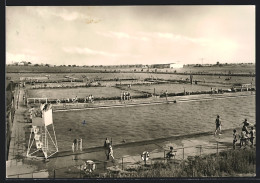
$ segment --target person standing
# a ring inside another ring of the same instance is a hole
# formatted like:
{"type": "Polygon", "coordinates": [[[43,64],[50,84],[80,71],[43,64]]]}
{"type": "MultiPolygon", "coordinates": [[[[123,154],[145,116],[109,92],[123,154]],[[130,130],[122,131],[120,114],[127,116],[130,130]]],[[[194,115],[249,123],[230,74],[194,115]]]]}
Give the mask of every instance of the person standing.
{"type": "Polygon", "coordinates": [[[104,143],[105,153],[105,154],[107,158],[108,161],[109,159],[109,150],[110,142],[108,138],[106,138],[104,143]]]}
{"type": "Polygon", "coordinates": [[[109,139],[107,138],[106,138],[104,143],[104,147],[107,148],[109,147],[110,143],[109,139]]]}
{"type": "Polygon", "coordinates": [[[243,125],[248,127],[250,124],[247,120],[246,118],[242,123],[243,125]]]}
{"type": "Polygon", "coordinates": [[[111,156],[114,161],[113,150],[111,145],[109,145],[108,156],[107,155],[107,160],[109,160],[109,156],[111,156]]]}
{"type": "Polygon", "coordinates": [[[250,141],[252,146],[254,146],[254,141],[256,132],[254,128],[255,127],[251,127],[250,136],[250,141]]]}
{"type": "Polygon", "coordinates": [[[25,95],[23,95],[23,103],[25,106],[25,95]]]}
{"type": "Polygon", "coordinates": [[[236,144],[238,137],[237,132],[236,134],[236,129],[234,129],[233,132],[233,149],[236,149],[236,144]]]}
{"type": "Polygon", "coordinates": [[[246,118],[245,121],[243,123],[242,131],[245,131],[246,134],[249,134],[248,127],[250,125],[248,121],[247,120],[246,118]]]}
{"type": "Polygon", "coordinates": [[[165,91],[166,101],[169,101],[167,99],[168,95],[168,91],[167,90],[165,91]]]}
{"type": "Polygon", "coordinates": [[[218,114],[215,122],[216,124],[216,129],[214,134],[215,136],[218,130],[220,135],[221,133],[221,124],[222,126],[221,122],[220,117],[218,114]]]}

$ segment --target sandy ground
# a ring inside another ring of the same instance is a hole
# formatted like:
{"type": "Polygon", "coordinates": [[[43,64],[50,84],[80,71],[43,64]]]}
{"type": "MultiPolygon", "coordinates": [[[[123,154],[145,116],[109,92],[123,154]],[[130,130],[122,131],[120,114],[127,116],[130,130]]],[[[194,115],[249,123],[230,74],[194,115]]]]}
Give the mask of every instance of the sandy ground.
{"type": "MultiPolygon", "coordinates": [[[[28,158],[26,156],[26,149],[25,147],[28,142],[25,138],[25,128],[28,124],[24,118],[24,112],[27,108],[23,104],[23,89],[16,90],[16,96],[15,100],[18,101],[18,109],[16,105],[16,113],[12,130],[12,136],[10,144],[8,161],[6,163],[6,176],[9,178],[50,178],[54,177],[59,178],[81,178],[83,173],[80,169],[86,160],[93,160],[97,166],[95,172],[102,174],[108,170],[113,171],[121,171],[129,168],[141,166],[145,163],[141,158],[141,154],[145,151],[149,152],[150,156],[146,163],[150,164],[156,161],[166,161],[164,156],[169,150],[170,146],[173,146],[176,151],[175,161],[179,161],[190,156],[200,155],[212,153],[217,153],[232,147],[232,129],[225,130],[221,136],[214,136],[212,132],[182,136],[180,137],[172,137],[147,141],[121,144],[113,146],[115,160],[106,160],[105,151],[103,147],[99,147],[87,149],[73,153],[71,152],[60,152],[56,154],[47,161],[28,158]]],[[[168,101],[179,100],[188,100],[192,96],[185,96],[181,97],[169,98],[168,101]]],[[[161,102],[168,102],[164,99],[154,99],[142,101],[138,101],[141,103],[150,103],[155,100],[161,102]]],[[[99,103],[93,104],[98,107],[104,104],[104,103],[99,103]]],[[[193,96],[194,100],[200,96],[193,96]]],[[[238,92],[232,95],[239,95],[238,92]]],[[[224,94],[227,96],[233,94],[224,94]]],[[[133,101],[135,104],[137,101],[133,101]]]]}

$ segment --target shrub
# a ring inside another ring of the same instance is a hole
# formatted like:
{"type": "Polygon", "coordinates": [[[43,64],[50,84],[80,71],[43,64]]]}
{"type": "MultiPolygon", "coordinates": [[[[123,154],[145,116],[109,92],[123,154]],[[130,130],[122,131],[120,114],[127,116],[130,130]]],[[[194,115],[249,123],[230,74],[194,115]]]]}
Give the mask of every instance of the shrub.
{"type": "MultiPolygon", "coordinates": [[[[256,155],[255,148],[251,148],[249,149],[244,149],[223,151],[218,154],[214,154],[203,156],[196,156],[177,164],[170,163],[156,162],[149,167],[140,167],[134,170],[132,168],[130,177],[212,177],[231,176],[235,176],[236,174],[247,173],[255,173],[256,163],[256,155]]],[[[122,173],[119,177],[129,177],[129,174],[122,173]]],[[[113,177],[117,176],[114,173],[113,177]]],[[[108,176],[111,177],[111,175],[108,176]]]]}

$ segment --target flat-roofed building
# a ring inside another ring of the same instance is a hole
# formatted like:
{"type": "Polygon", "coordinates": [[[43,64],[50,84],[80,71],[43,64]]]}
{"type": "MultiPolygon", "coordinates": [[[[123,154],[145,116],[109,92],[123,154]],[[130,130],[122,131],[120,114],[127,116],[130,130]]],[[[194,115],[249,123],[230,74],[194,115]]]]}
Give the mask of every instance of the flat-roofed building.
{"type": "Polygon", "coordinates": [[[151,68],[157,68],[161,69],[166,68],[183,68],[183,64],[177,63],[171,63],[167,64],[155,64],[151,65],[151,68]]]}

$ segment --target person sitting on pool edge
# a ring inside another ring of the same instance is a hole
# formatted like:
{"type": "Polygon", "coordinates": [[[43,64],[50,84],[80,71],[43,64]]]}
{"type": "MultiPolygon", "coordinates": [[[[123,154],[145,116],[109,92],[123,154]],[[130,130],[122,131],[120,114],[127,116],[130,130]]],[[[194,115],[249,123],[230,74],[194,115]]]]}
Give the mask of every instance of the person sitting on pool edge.
{"type": "Polygon", "coordinates": [[[171,145],[170,150],[166,155],[166,158],[170,159],[175,156],[176,156],[176,152],[175,154],[176,151],[174,151],[172,146],[171,145]]]}

